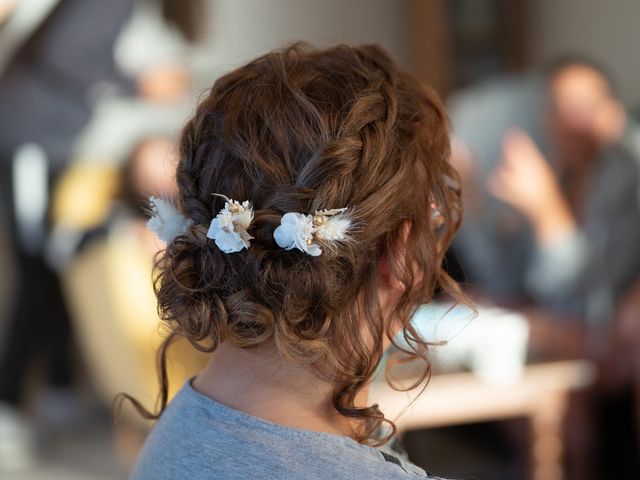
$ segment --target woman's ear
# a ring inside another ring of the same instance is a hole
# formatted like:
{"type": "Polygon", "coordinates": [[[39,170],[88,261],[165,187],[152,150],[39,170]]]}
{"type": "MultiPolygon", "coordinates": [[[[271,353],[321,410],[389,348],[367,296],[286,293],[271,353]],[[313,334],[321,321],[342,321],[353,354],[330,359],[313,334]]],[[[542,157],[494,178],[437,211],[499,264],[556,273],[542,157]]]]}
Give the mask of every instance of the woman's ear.
{"type": "MultiPolygon", "coordinates": [[[[385,318],[390,318],[395,307],[406,287],[396,275],[390,263],[390,252],[385,252],[379,264],[378,271],[378,298],[385,318]]],[[[411,221],[405,221],[401,226],[394,247],[393,256],[402,264],[406,261],[407,245],[408,240],[411,229],[411,221]]],[[[390,345],[390,339],[385,335],[383,338],[383,349],[386,350],[390,345]]],[[[400,323],[396,326],[390,327],[392,332],[396,333],[401,327],[400,323]]]]}
{"type": "MultiPolygon", "coordinates": [[[[381,285],[382,289],[401,293],[404,289],[404,285],[397,277],[392,270],[389,258],[389,252],[385,252],[382,257],[379,265],[378,272],[379,285],[381,285]]],[[[393,255],[403,264],[406,260],[407,243],[411,229],[411,222],[407,220],[401,224],[399,233],[393,247],[394,249],[393,255]]]]}

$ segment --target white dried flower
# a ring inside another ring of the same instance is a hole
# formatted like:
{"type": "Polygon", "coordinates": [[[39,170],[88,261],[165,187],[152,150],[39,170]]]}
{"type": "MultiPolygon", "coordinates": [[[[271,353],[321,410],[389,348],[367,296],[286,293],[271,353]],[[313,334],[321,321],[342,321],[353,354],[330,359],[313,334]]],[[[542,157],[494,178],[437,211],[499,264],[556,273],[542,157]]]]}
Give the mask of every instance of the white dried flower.
{"type": "Polygon", "coordinates": [[[274,230],[274,239],[279,246],[288,250],[296,248],[312,256],[319,256],[322,252],[322,248],[314,241],[317,239],[323,241],[330,246],[334,242],[348,240],[347,231],[351,225],[351,221],[346,214],[346,208],[317,211],[314,216],[291,212],[284,214],[281,220],[281,225],[274,230]]]}
{"type": "Polygon", "coordinates": [[[171,243],[179,236],[184,234],[193,223],[193,221],[182,214],[171,201],[164,199],[151,196],[149,200],[151,212],[151,216],[146,225],[159,239],[167,244],[171,243]]]}
{"type": "Polygon", "coordinates": [[[224,207],[212,221],[207,233],[207,237],[214,240],[218,248],[225,253],[232,253],[240,251],[244,248],[249,248],[251,237],[247,231],[254,216],[253,209],[249,201],[240,202],[221,195],[226,201],[224,207]]]}
{"type": "Polygon", "coordinates": [[[347,231],[351,225],[351,221],[347,216],[346,212],[347,208],[317,211],[314,217],[314,224],[316,228],[316,235],[319,239],[332,242],[335,241],[343,241],[347,239],[347,231]]]}
{"type": "Polygon", "coordinates": [[[281,225],[276,228],[274,232],[274,238],[278,246],[287,250],[296,248],[312,256],[319,256],[322,252],[321,247],[313,242],[313,236],[315,229],[312,216],[293,212],[284,214],[281,220],[281,225]]]}

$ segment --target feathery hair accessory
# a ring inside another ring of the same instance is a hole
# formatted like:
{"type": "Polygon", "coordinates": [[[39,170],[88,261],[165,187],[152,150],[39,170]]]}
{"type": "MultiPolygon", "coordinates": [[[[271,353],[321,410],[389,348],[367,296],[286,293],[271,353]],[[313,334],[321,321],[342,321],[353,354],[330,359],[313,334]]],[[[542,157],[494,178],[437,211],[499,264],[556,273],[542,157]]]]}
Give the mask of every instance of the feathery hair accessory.
{"type": "Polygon", "coordinates": [[[281,220],[281,225],[274,230],[274,238],[278,246],[287,250],[296,248],[312,256],[320,256],[323,250],[314,240],[319,239],[327,242],[344,241],[348,239],[347,232],[351,225],[351,221],[347,216],[345,208],[316,211],[313,216],[292,212],[286,213],[281,220]]]}
{"type": "Polygon", "coordinates": [[[214,240],[218,248],[225,253],[232,253],[241,251],[244,248],[249,248],[252,237],[247,232],[250,224],[254,217],[253,209],[249,201],[240,202],[219,194],[213,194],[226,200],[225,206],[212,221],[207,233],[207,237],[214,240]]]}
{"type": "Polygon", "coordinates": [[[154,233],[156,237],[167,244],[171,243],[179,236],[185,233],[189,227],[193,224],[193,220],[189,219],[179,212],[175,205],[170,200],[154,197],[149,197],[149,203],[151,212],[151,216],[147,223],[147,228],[154,233]]]}

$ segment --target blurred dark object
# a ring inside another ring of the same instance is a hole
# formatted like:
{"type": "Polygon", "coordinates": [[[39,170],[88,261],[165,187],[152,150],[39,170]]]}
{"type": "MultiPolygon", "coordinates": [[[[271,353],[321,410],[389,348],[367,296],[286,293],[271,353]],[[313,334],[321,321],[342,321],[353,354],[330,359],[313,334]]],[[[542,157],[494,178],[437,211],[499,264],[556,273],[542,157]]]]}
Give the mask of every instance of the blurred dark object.
{"type": "Polygon", "coordinates": [[[463,285],[467,283],[467,279],[463,268],[459,258],[454,248],[450,248],[447,252],[445,256],[444,262],[445,270],[455,281],[463,285]]]}
{"type": "Polygon", "coordinates": [[[530,16],[531,8],[529,0],[434,0],[430,1],[414,0],[410,5],[411,10],[409,17],[412,24],[410,46],[411,69],[421,79],[433,86],[443,96],[454,90],[500,74],[520,72],[532,65],[532,50],[530,30],[530,16]]]}
{"type": "Polygon", "coordinates": [[[638,417],[637,400],[637,394],[630,387],[617,394],[601,396],[596,406],[596,422],[599,435],[597,439],[598,445],[602,452],[598,466],[599,478],[605,479],[610,477],[612,472],[615,472],[615,478],[633,480],[640,478],[640,443],[638,438],[636,426],[640,424],[638,417]]]}
{"type": "MultiPolygon", "coordinates": [[[[461,425],[424,430],[414,430],[406,433],[403,440],[407,453],[414,463],[444,478],[472,478],[498,480],[521,480],[526,469],[523,460],[519,458],[521,454],[507,438],[502,428],[503,423],[514,423],[513,419],[505,422],[480,423],[461,425]]],[[[517,420],[514,422],[525,423],[517,420]]]]}
{"type": "MultiPolygon", "coordinates": [[[[67,315],[56,274],[43,259],[41,250],[44,246],[44,232],[48,218],[45,210],[40,217],[38,209],[46,205],[31,205],[34,211],[21,212],[30,216],[36,214],[35,222],[41,222],[45,225],[41,230],[22,218],[16,201],[16,171],[11,163],[2,163],[0,167],[4,173],[0,179],[0,190],[5,223],[3,227],[10,235],[7,251],[16,266],[15,293],[8,306],[7,325],[0,350],[0,401],[18,405],[22,403],[25,374],[39,352],[45,352],[44,365],[53,387],[68,387],[70,380],[69,361],[70,333],[67,315]]],[[[45,171],[40,171],[49,188],[54,181],[54,175],[45,171]]],[[[37,178],[32,178],[34,185],[38,185],[37,178]]]]}
{"type": "Polygon", "coordinates": [[[186,39],[193,43],[199,40],[202,40],[204,27],[203,22],[203,14],[205,6],[203,0],[161,0],[163,15],[167,21],[177,26],[184,37],[186,39]]]}
{"type": "Polygon", "coordinates": [[[451,30],[455,70],[454,77],[454,87],[463,87],[501,73],[522,71],[531,63],[531,45],[529,45],[529,20],[530,6],[528,0],[511,1],[507,0],[455,0],[447,2],[450,10],[451,30]]]}

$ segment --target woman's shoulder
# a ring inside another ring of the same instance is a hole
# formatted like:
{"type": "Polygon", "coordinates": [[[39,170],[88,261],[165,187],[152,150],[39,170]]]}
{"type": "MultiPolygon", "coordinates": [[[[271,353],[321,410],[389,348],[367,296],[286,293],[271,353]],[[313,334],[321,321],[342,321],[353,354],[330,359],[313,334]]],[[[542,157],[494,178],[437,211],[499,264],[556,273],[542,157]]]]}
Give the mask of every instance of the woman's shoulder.
{"type": "Polygon", "coordinates": [[[409,462],[406,457],[389,447],[375,448],[362,445],[347,437],[325,433],[308,431],[282,426],[233,409],[203,395],[187,383],[174,399],[154,428],[147,440],[132,474],[133,479],[161,479],[189,478],[193,480],[212,478],[241,479],[245,478],[260,479],[274,478],[311,480],[329,478],[350,480],[362,478],[395,479],[412,478],[433,478],[423,470],[409,462]]]}

